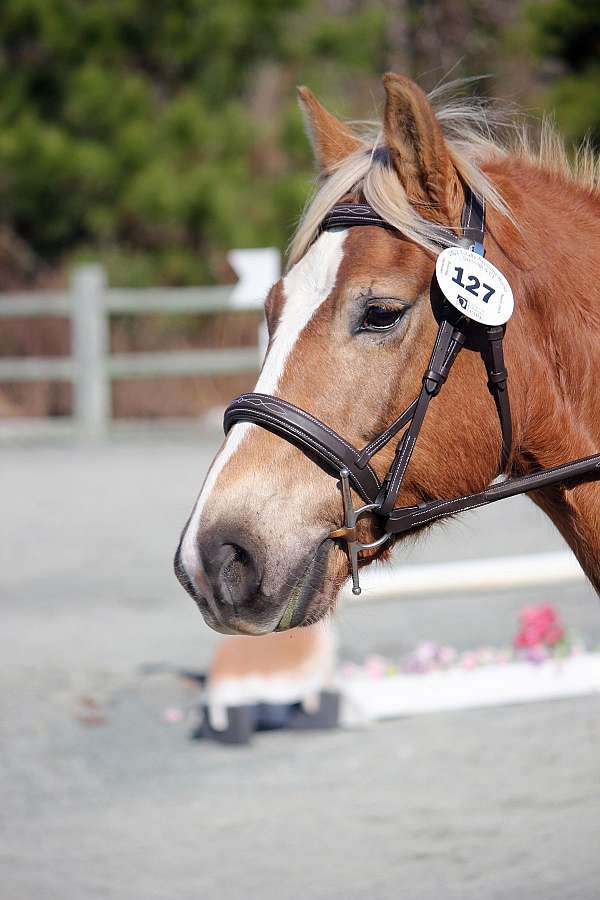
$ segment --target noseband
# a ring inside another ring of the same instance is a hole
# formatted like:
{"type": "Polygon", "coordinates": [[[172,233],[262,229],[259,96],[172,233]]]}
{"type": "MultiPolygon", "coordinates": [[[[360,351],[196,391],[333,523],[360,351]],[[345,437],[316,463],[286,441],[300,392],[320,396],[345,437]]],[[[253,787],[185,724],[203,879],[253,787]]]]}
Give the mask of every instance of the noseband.
{"type": "MultiPolygon", "coordinates": [[[[258,393],[243,394],[232,402],[225,411],[224,428],[226,434],[237,421],[251,422],[287,440],[327,473],[339,481],[344,511],[344,524],[330,533],[328,538],[345,540],[350,561],[354,594],[359,594],[359,557],[362,552],[380,548],[396,535],[414,530],[435,520],[523,493],[574,480],[590,481],[600,477],[600,454],[494,483],[480,492],[448,500],[427,501],[415,506],[395,506],[429,405],[440,391],[458,355],[463,348],[480,353],[486,368],[489,390],[495,402],[502,438],[501,473],[507,468],[512,445],[512,426],[503,345],[507,316],[502,324],[484,324],[469,307],[470,299],[458,294],[458,304],[449,301],[451,292],[440,287],[441,276],[433,275],[430,293],[432,311],[438,323],[438,333],[419,394],[406,410],[379,435],[362,449],[357,449],[323,422],[281,398],[258,393]],[[371,459],[404,428],[404,432],[397,444],[394,459],[381,483],[370,464],[371,459]],[[366,514],[375,514],[383,530],[382,537],[371,543],[360,543],[356,523],[366,514]],[[353,507],[352,488],[365,503],[358,508],[353,507]]],[[[484,258],[485,210],[484,202],[467,187],[462,217],[462,238],[442,226],[438,230],[441,246],[459,247],[484,258]]],[[[332,208],[321,224],[321,231],[342,227],[375,226],[395,230],[367,204],[340,204],[332,208]]],[[[459,276],[452,279],[463,288],[463,269],[455,269],[459,276]]]]}

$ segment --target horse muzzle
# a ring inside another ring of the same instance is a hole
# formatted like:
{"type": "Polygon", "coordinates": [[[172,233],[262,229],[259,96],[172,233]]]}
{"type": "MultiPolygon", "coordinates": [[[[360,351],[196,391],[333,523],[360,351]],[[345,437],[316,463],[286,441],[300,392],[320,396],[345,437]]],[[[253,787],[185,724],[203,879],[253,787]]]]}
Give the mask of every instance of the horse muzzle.
{"type": "Polygon", "coordinates": [[[227,634],[258,635],[314,623],[330,610],[334,597],[329,596],[327,572],[329,556],[334,544],[326,537],[286,573],[284,560],[276,565],[244,534],[238,530],[233,534],[226,534],[216,529],[203,535],[197,546],[197,562],[193,565],[183,561],[180,548],[175,557],[175,572],[180,582],[196,603],[207,624],[216,631],[227,634]],[[272,577],[274,570],[279,574],[279,578],[272,577]]]}

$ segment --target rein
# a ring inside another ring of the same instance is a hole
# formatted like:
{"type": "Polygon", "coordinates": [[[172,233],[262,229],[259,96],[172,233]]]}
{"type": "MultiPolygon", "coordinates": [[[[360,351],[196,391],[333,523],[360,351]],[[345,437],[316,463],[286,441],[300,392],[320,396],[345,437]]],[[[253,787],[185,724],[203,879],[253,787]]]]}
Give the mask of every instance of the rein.
{"type": "MultiPolygon", "coordinates": [[[[479,492],[448,500],[427,501],[415,506],[396,506],[406,472],[430,403],[439,393],[458,355],[463,348],[480,353],[487,371],[488,387],[496,405],[502,437],[501,472],[506,470],[512,446],[512,422],[503,352],[503,340],[510,311],[500,324],[485,324],[491,317],[482,305],[484,322],[471,297],[449,291],[436,266],[430,290],[431,308],[438,323],[438,332],[419,395],[401,415],[363,449],[355,448],[327,425],[307,412],[278,397],[256,393],[242,394],[227,407],[224,417],[225,434],[240,420],[254,423],[286,440],[301,450],[310,460],[340,482],[345,524],[329,533],[330,540],[345,540],[350,562],[354,594],[360,594],[359,575],[359,557],[362,552],[382,547],[396,535],[414,530],[435,520],[523,493],[571,481],[590,481],[600,477],[600,453],[523,476],[506,477],[479,492]],[[393,459],[382,483],[370,465],[370,460],[404,428],[393,459]],[[376,515],[384,532],[379,539],[368,544],[358,540],[357,522],[365,514],[376,515]],[[351,489],[365,502],[363,506],[354,508],[351,489]]],[[[482,200],[467,187],[462,217],[462,237],[439,225],[439,243],[467,251],[466,260],[485,257],[485,207],[482,200]]],[[[338,204],[331,209],[321,224],[321,231],[344,227],[376,226],[396,230],[367,204],[338,204]]],[[[452,281],[464,288],[462,267],[452,281]]],[[[508,286],[502,275],[486,262],[493,282],[494,273],[508,286]]],[[[495,292],[494,288],[484,283],[483,288],[489,288],[488,300],[495,292]]],[[[473,294],[472,285],[463,291],[473,294]]]]}

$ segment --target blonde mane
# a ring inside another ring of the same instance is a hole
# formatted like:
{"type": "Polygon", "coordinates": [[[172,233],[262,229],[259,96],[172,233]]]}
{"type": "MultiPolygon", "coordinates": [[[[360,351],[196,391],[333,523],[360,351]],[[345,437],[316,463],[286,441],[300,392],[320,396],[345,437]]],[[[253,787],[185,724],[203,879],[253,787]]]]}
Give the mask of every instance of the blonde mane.
{"type": "MultiPolygon", "coordinates": [[[[534,134],[528,123],[520,124],[517,118],[498,111],[487,101],[474,97],[443,103],[449,92],[456,89],[456,82],[435,90],[428,95],[444,133],[453,163],[463,182],[484,199],[486,203],[514,222],[512,213],[494,185],[481,169],[483,162],[512,155],[594,191],[600,186],[600,161],[587,141],[570,155],[554,123],[543,118],[534,134]]],[[[383,218],[407,237],[437,255],[449,242],[440,228],[420,215],[413,207],[386,156],[381,126],[375,123],[348,123],[362,142],[360,148],[341,162],[324,183],[318,185],[308,203],[289,248],[288,267],[293,266],[304,254],[318,234],[320,223],[331,208],[349,195],[364,198],[383,218]]]]}

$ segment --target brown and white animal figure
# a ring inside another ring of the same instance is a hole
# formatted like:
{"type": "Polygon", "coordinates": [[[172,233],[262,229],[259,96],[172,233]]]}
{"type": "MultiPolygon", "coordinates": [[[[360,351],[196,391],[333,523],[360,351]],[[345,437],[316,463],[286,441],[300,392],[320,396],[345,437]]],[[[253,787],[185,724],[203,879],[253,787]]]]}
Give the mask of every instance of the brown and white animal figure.
{"type": "Polygon", "coordinates": [[[284,633],[271,633],[254,640],[237,636],[223,638],[216,650],[210,668],[203,698],[211,726],[217,731],[222,731],[228,726],[228,708],[264,704],[301,704],[305,712],[314,713],[319,709],[321,691],[332,690],[335,686],[336,654],[336,640],[332,627],[319,624],[309,628],[297,629],[284,633]]]}
{"type": "MultiPolygon", "coordinates": [[[[324,421],[359,448],[384,429],[415,398],[437,331],[428,294],[439,247],[431,239],[435,223],[459,230],[466,184],[487,201],[486,256],[510,281],[517,305],[504,342],[510,381],[514,437],[509,467],[517,475],[594,453],[600,448],[600,199],[588,156],[578,172],[568,165],[560,141],[545,140],[538,158],[524,144],[511,151],[477,128],[473,109],[435,108],[411,80],[391,74],[384,77],[385,107],[380,135],[368,141],[330,115],[305,87],[299,93],[320,172],[320,186],[293,240],[287,274],[272,289],[265,303],[271,343],[255,390],[282,397],[324,421]],[[340,201],[367,202],[397,230],[367,226],[319,233],[319,224],[330,208],[340,201]]],[[[336,482],[288,442],[250,423],[235,424],[214,462],[183,533],[176,561],[177,574],[211,626],[226,633],[262,634],[277,628],[294,596],[290,626],[313,624],[331,610],[349,570],[344,548],[327,536],[343,522],[336,482]]],[[[482,490],[500,473],[499,425],[477,354],[463,352],[427,416],[398,500],[405,505],[482,490]]],[[[567,488],[554,487],[532,495],[568,541],[594,585],[600,588],[600,486],[595,482],[567,488]]],[[[380,477],[388,470],[395,448],[393,440],[371,463],[380,477]]],[[[360,522],[366,540],[379,537],[376,518],[360,522]]]]}

